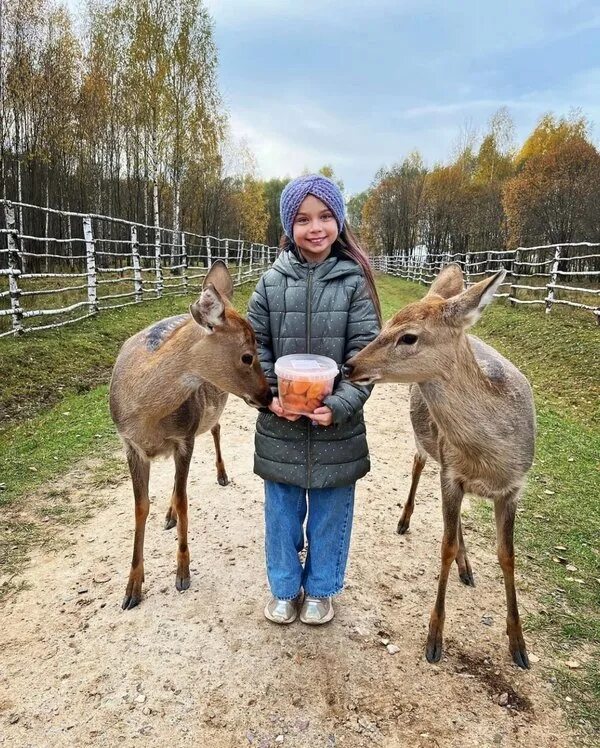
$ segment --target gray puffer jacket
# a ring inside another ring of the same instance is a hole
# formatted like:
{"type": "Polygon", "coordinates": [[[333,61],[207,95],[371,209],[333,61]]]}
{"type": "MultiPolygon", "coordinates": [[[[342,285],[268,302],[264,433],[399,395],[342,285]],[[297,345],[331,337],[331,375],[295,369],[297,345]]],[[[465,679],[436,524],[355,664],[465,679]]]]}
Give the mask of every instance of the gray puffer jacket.
{"type": "MultiPolygon", "coordinates": [[[[274,370],[274,362],[282,356],[294,353],[311,353],[330,357],[341,365],[370,342],[380,332],[377,314],[360,267],[352,261],[333,254],[320,264],[309,264],[298,259],[292,251],[284,251],[261,279],[250,301],[248,317],[256,335],[260,360],[267,379],[276,393],[277,380],[274,370]]],[[[305,416],[292,423],[269,412],[261,412],[257,418],[254,471],[264,479],[310,488],[320,488],[350,485],[369,471],[370,463],[362,408],[372,388],[354,385],[337,377],[332,394],[324,400],[333,412],[333,423],[330,427],[314,426],[305,416]]]]}

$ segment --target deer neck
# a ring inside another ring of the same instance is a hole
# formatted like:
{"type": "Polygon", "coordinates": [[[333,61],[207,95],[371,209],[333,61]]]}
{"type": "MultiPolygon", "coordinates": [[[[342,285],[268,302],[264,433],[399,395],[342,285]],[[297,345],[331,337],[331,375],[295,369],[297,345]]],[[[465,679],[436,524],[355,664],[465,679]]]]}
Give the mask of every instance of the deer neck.
{"type": "Polygon", "coordinates": [[[158,352],[159,359],[149,360],[146,371],[142,372],[146,382],[144,391],[154,398],[159,390],[162,410],[174,409],[183,402],[206,381],[211,381],[210,374],[215,365],[214,351],[209,349],[206,343],[208,335],[198,325],[191,319],[181,326],[170,339],[165,342],[158,352]]]}
{"type": "Polygon", "coordinates": [[[460,336],[454,358],[448,361],[443,376],[418,385],[440,433],[456,444],[467,445],[479,442],[482,431],[485,431],[486,405],[491,404],[495,398],[489,381],[481,370],[465,335],[460,336]]]}

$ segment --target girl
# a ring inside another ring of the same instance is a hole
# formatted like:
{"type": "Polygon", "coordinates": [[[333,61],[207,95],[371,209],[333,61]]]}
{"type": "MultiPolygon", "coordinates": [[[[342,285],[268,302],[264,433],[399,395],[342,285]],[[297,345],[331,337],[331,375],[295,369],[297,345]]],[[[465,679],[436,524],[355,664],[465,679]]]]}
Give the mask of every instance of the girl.
{"type": "Polygon", "coordinates": [[[280,203],[281,222],[285,233],[281,241],[282,253],[260,280],[250,301],[248,318],[256,333],[260,362],[275,395],[272,405],[258,416],[255,440],[255,472],[265,480],[265,539],[268,582],[273,596],[264,608],[266,618],[278,624],[294,622],[304,589],[300,620],[308,624],[323,624],[335,616],[331,598],[342,590],[352,527],[355,481],[369,472],[370,464],[362,409],[371,389],[336,379],[333,392],[309,418],[286,413],[279,403],[274,363],[281,356],[294,353],[311,353],[330,357],[341,365],[378,335],[381,319],[380,306],[368,260],[345,223],[345,207],[342,194],[334,182],[318,174],[293,179],[283,190],[280,203]],[[308,548],[304,568],[297,554],[304,549],[304,522],[308,513],[306,532],[308,548]]]}

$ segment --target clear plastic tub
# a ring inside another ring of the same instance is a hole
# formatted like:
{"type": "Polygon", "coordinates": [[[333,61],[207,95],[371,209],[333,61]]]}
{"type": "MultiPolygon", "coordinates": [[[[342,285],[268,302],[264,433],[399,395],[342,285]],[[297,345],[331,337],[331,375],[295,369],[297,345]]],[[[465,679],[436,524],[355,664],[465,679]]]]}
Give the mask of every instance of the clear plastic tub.
{"type": "Polygon", "coordinates": [[[279,358],[275,363],[275,372],[278,378],[279,399],[282,406],[287,412],[296,414],[309,415],[318,407],[322,405],[325,398],[332,393],[334,380],[338,372],[338,365],[332,358],[310,354],[292,354],[279,358]]]}

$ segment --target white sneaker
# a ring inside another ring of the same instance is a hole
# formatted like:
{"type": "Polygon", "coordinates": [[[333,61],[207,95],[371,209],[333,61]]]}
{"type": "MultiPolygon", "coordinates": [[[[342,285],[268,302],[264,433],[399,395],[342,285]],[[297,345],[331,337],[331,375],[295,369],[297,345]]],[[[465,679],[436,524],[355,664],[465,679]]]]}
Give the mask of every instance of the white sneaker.
{"type": "Polygon", "coordinates": [[[300,613],[300,618],[301,622],[311,625],[320,625],[328,622],[332,620],[335,614],[332,601],[332,598],[319,598],[306,596],[302,605],[300,613]]]}
{"type": "Polygon", "coordinates": [[[267,619],[277,624],[286,625],[291,623],[296,619],[298,611],[298,606],[301,599],[301,595],[296,598],[291,600],[283,600],[273,597],[268,601],[264,609],[264,614],[267,619]]]}

